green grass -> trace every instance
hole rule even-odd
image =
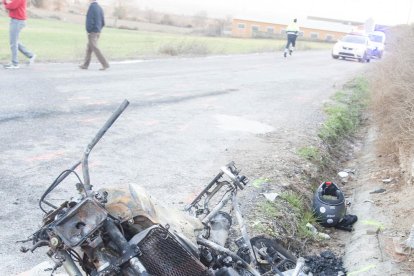
[[[259,233],[265,233],[269,235],[278,237],[281,234],[275,232],[272,221],[278,221],[288,233],[297,233],[295,234],[298,238],[313,239],[317,238],[310,232],[306,226],[307,222],[317,226],[316,219],[311,211],[307,210],[305,203],[305,199],[301,196],[291,191],[287,191],[280,194],[280,199],[283,201],[268,202],[270,201],[262,201],[258,203],[256,211],[261,217],[261,221],[259,221],[253,225],[254,230]],[[289,218],[286,217],[287,214]]]
[[[329,149],[335,149],[335,146],[339,145],[342,139],[356,131],[362,120],[362,115],[367,105],[369,98],[369,89],[367,80],[363,78],[357,78],[344,86],[343,90],[339,91],[332,96],[332,101],[325,108],[327,119],[319,131],[319,136],[323,143],[318,143],[328,145],[328,147],[323,146],[319,147],[313,146],[308,146],[300,148],[296,153],[301,157],[310,161],[317,166],[319,182],[313,179],[301,178],[304,186],[306,181],[312,185],[307,186],[310,190],[314,190],[319,184],[321,179],[329,179],[332,175],[332,165],[335,157]],[[265,233],[283,239],[283,235],[291,235],[297,240],[322,240],[322,238],[312,233],[306,226],[307,222],[317,227],[318,224],[312,210],[310,210],[308,204],[310,198],[291,190],[289,190],[280,194],[275,202],[262,201],[257,203],[254,212],[258,214],[257,223],[253,224],[254,231]]]
[[[291,191],[286,191],[288,192],[283,192],[280,196],[280,197],[288,202],[290,206],[294,208],[297,212],[302,213],[304,208],[303,201],[304,201],[303,197],[302,197]]]
[[[309,223],[313,225],[313,226],[317,226],[318,225],[317,220],[314,215],[311,211],[303,211],[301,214],[301,218],[299,222],[298,229],[298,231],[299,237],[307,239],[318,239],[318,237],[313,234],[307,227],[307,223]]]
[[[282,49],[285,41],[266,39],[247,39],[208,37],[161,33],[108,28],[104,28],[100,41],[100,47],[104,54],[111,60],[120,60],[167,55],[181,55],[242,54],[258,52],[267,52],[278,51]],[[31,50],[36,53],[39,61],[73,61],[83,59],[86,43],[86,34],[84,26],[51,19],[29,19],[26,27],[21,34],[20,41]],[[7,61],[10,57],[10,52],[8,44],[8,18],[1,14],[0,19],[0,36],[3,41],[0,45],[0,61]],[[314,42],[301,42],[297,44],[299,50],[312,49],[330,49],[330,44]]]
[[[310,231],[306,226],[307,222],[313,225],[317,225],[316,219],[311,211],[306,208],[305,203],[304,205],[305,200],[302,196],[297,194],[292,191],[288,191],[281,194],[280,197],[286,201],[292,209],[292,210],[296,217],[297,221],[297,229],[298,237],[303,238],[307,238],[312,239],[317,238]]]
[[[329,145],[334,146],[343,139],[342,138],[354,133],[360,124],[363,110],[366,108],[368,100],[368,93],[369,89],[367,80],[361,77],[355,79],[347,85],[343,91],[339,91],[332,97],[333,102],[325,106],[325,112],[327,115],[327,119],[319,131],[318,135],[322,141]]]
[[[303,147],[298,150],[298,155],[307,160],[312,161],[316,161],[320,159],[320,153],[318,148],[313,146],[306,146],[308,147]]]
[[[275,218],[281,216],[281,214],[277,205],[272,202],[266,201],[262,201],[264,202],[260,202],[259,207],[259,211],[265,215],[267,217],[271,217]]]
[[[262,201],[258,203],[257,208],[257,212],[263,217],[264,221],[262,221],[258,222],[253,225],[254,230],[258,233],[265,234],[272,236],[277,236],[273,228],[272,223],[268,223],[276,219],[283,217],[283,215],[279,210],[278,204],[274,202],[270,202],[266,200],[267,201]]]

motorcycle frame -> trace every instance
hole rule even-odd
[[[121,105],[117,108],[93,138],[84,151],[82,159],[79,161],[57,179],[55,181],[45,194],[41,197],[40,201],[55,209],[59,208],[44,199],[53,190],[73,171],[80,165],[81,165],[83,177],[83,189],[85,193],[85,198],[93,198],[94,196],[90,179],[88,162],[89,156],[92,150],[113,124],[128,106],[129,102],[125,99]],[[122,254],[122,255],[119,261],[123,263],[128,262],[131,269],[133,269],[137,275],[147,276],[148,274],[145,268],[136,256],[139,254],[139,249],[130,245],[120,231],[111,218],[107,217],[103,226]],[[62,265],[68,274],[72,276],[80,276],[82,275],[69,253],[65,250],[59,250],[48,256],[55,262],[57,267]]]
[[[203,218],[202,223],[206,226],[226,205],[230,200],[232,204],[232,209],[234,212],[244,241],[249,248],[250,257],[254,265],[256,265],[256,261],[250,241],[250,238],[238,203],[237,194],[238,189],[243,189],[244,179],[239,179],[237,170],[234,166],[234,161],[222,167],[220,172],[207,186],[203,191],[190,205],[187,209],[188,210],[196,206],[205,194],[207,197],[204,203],[204,207],[208,210],[208,204],[211,198],[225,185],[229,186],[228,194],[223,197],[217,205]],[[91,151],[130,103],[126,99],[123,102],[105,123],[85,149],[82,159],[59,177],[42,197],[40,201],[55,209],[59,209],[44,198],[54,189],[73,171],[81,164],[82,169],[83,179],[83,189],[85,193],[85,197],[93,197],[92,185],[90,179],[88,161]],[[111,238],[115,243],[121,252],[125,252],[122,257],[138,275],[148,276],[145,268],[136,256],[139,252],[130,246],[127,241],[111,218],[107,218],[103,226]],[[59,250],[49,255],[57,266],[63,265],[67,273],[72,276],[82,275],[69,253],[65,250]],[[228,249],[220,245],[206,239],[201,234],[197,239],[198,243],[229,255],[236,259],[248,270],[255,276],[260,276],[260,273],[236,254]],[[227,175],[233,182],[217,182],[223,175]],[[212,192],[208,191],[216,184]],[[32,252],[36,247],[32,247]],[[235,168],[236,173],[233,172]],[[283,274],[277,273],[282,276]]]
[[[218,203],[201,221],[206,226],[210,223],[213,218],[226,206],[229,201],[231,202],[231,207],[234,212],[244,242],[249,249],[249,254],[254,266],[256,265],[256,261],[250,241],[250,237],[247,231],[247,228],[242,215],[237,197],[237,193],[239,189],[243,189],[244,187],[238,176],[238,172],[234,165],[234,161],[225,166],[221,167],[221,171],[192,202],[186,209],[188,211],[197,206],[203,197],[205,197],[203,205],[204,210],[209,210],[208,205],[210,201],[224,186],[228,186],[229,188],[225,195]],[[197,239],[199,243],[212,248],[218,251],[228,254],[239,261],[241,261],[246,268],[254,275],[260,275],[260,273],[234,253],[222,246],[206,239],[204,239],[201,234]],[[231,183],[227,181],[218,181],[225,175],[231,179]]]
[[[241,182],[238,176],[238,172],[234,165],[234,161],[225,166],[221,167],[221,171],[203,190],[193,201],[191,204],[186,207],[186,211],[191,211],[192,208],[197,208],[200,201],[205,197],[203,204],[203,210],[209,210],[208,205],[211,199],[225,186],[229,187],[227,193],[218,203],[201,221],[207,228],[210,221],[226,206],[229,201],[231,201],[231,207],[235,215],[239,228],[241,234],[245,244],[249,249],[249,254],[252,261],[252,265],[246,262],[236,254],[228,249],[214,242],[207,239],[201,234],[197,237],[197,243],[213,249],[220,252],[228,255],[237,260],[251,273],[256,276],[262,275],[254,268],[257,264],[257,261],[250,241],[250,237],[238,202],[237,195],[238,190],[244,188],[242,184],[246,184],[245,182]],[[294,272],[290,275],[295,276],[298,276],[305,263],[302,260],[297,262]],[[227,175],[232,181],[232,183],[225,181],[219,181],[224,175]],[[275,272],[280,276],[284,276],[284,274],[275,268]]]

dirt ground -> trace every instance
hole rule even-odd
[[[403,251],[401,243],[405,241],[414,222],[412,214],[414,210],[412,187],[404,183],[401,178],[398,166],[391,157],[381,156],[376,153],[376,139],[380,133],[373,126],[369,126],[360,135],[360,142],[356,143],[349,150],[354,152],[354,158],[345,164],[344,168],[355,169],[355,173],[349,182],[344,184],[343,188],[351,204],[347,212],[358,216],[358,222],[354,225],[355,229],[352,233],[341,232],[338,238],[344,246],[344,262],[350,275],[414,275],[414,254],[408,250]]]

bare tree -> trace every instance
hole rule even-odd
[[[207,16],[207,12],[205,11],[198,11],[193,17],[193,23],[195,27],[201,28],[205,28],[207,23],[208,18]]]
[[[114,5],[113,15],[115,18],[115,26],[118,19],[127,19],[132,14],[137,14],[139,9],[135,1],[133,0],[115,0]]]
[[[174,25],[174,23],[170,15],[166,14],[164,14],[160,22],[160,24],[167,25]]]
[[[229,15],[226,15],[224,19],[225,23],[225,28],[230,27],[231,27],[233,19],[233,16]]]
[[[67,0],[54,0],[54,10],[58,11],[62,11],[67,5],[67,3],[68,5]]]
[[[222,36],[225,28],[226,23],[224,19],[217,19],[212,23],[208,24],[206,31],[206,35],[211,36]]]
[[[46,6],[46,4],[47,0],[32,0],[30,1],[33,6],[39,8],[45,8]]]
[[[155,14],[154,10],[147,8],[145,11],[145,17],[149,23],[153,23],[154,22],[156,18],[156,14]]]

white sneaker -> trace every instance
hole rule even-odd
[[[18,69],[21,67],[17,64],[9,63],[11,64],[4,65],[4,69]]]
[[[34,64],[36,57],[36,56],[34,53],[31,58],[29,60],[29,64],[27,65],[30,65]]]

